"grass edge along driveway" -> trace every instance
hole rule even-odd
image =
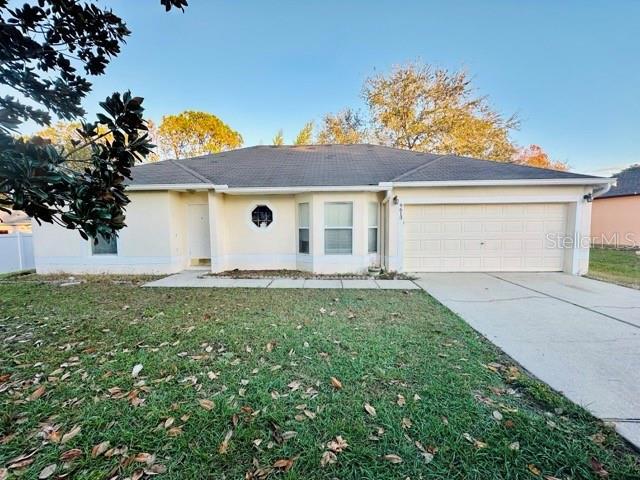
[[[622,250],[610,248],[600,248],[592,247],[590,251],[590,261],[588,277],[599,280],[614,283],[633,288],[640,289],[640,256],[633,250]]]
[[[450,311],[421,291],[182,289],[140,289],[136,283],[98,276],[79,286],[61,287],[31,275],[0,284],[0,476],[27,478],[66,475],[70,478],[204,478],[369,479],[606,478],[638,478],[639,457],[608,427],[522,371]]]

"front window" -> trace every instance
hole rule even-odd
[[[95,239],[91,239],[92,255],[117,255],[118,251],[117,245],[117,241],[116,237],[112,237],[111,239],[107,240],[101,234]]]
[[[378,253],[378,236],[379,214],[378,203],[373,203],[373,202],[369,204],[368,215],[368,253]]]
[[[308,254],[310,249],[310,245],[309,236],[310,231],[309,204],[307,203],[301,203],[298,207],[298,252],[304,254]]]
[[[273,214],[271,210],[268,206],[264,205],[257,205],[253,210],[251,214],[252,216],[252,222],[257,226],[261,228],[266,228],[272,223],[273,219]]]
[[[352,203],[340,202],[342,203],[325,203],[325,254],[352,254],[353,207]]]

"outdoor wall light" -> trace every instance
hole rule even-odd
[[[394,205],[398,205],[399,201],[398,197],[396,196],[394,196],[393,199],[393,203]]]
[[[583,195],[583,198],[586,202],[591,203],[593,201],[593,197],[592,193],[591,193]]]

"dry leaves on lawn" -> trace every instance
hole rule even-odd
[[[69,431],[62,436],[60,443],[64,444],[68,442],[77,436],[81,431],[81,427],[77,425],[76,425]]]
[[[9,472],[7,468],[0,468],[0,480],[6,480],[8,476]]]
[[[281,437],[284,442],[285,441],[293,438],[298,435],[296,431],[286,431],[281,434]]]
[[[396,402],[398,406],[405,406],[406,404],[406,400],[404,396],[400,394],[397,395],[397,400]]]
[[[473,444],[478,449],[487,447],[486,443],[474,438],[470,434],[465,432],[464,434],[463,432],[463,436],[468,442]]]
[[[435,454],[438,450],[437,448],[432,446],[424,447],[421,442],[417,441],[413,442],[418,449],[423,457],[424,460],[426,464],[430,463],[433,459]]]
[[[208,411],[212,410],[214,407],[214,402],[210,400],[206,399],[200,399],[199,401],[199,405],[204,409]]]
[[[341,387],[343,387],[341,382],[335,377],[331,377],[331,383],[332,387],[338,390],[343,388]]]
[[[336,454],[331,451],[324,451],[322,455],[320,462],[321,467],[325,468],[324,467],[330,464],[334,464],[337,462],[337,458]]]
[[[229,442],[233,435],[233,430],[229,430],[226,434],[223,440],[218,449],[219,454],[226,454],[228,450],[229,446]]]
[[[39,473],[38,478],[40,480],[44,480],[49,478],[55,473],[57,466],[56,464],[51,464],[47,466]]]
[[[141,364],[136,364],[133,368],[131,374],[133,378],[137,378],[139,374],[143,368],[143,365]]]
[[[33,463],[35,459],[34,456],[37,452],[37,450],[35,450],[30,453],[25,455],[21,455],[12,459],[8,463],[7,461],[8,470],[18,470],[23,468]]]
[[[539,468],[536,465],[532,464],[528,464],[527,467],[532,474],[536,476],[539,476],[541,472]]]
[[[345,439],[341,436],[337,436],[334,440],[329,441],[326,446],[327,450],[323,453],[320,462],[321,467],[325,468],[324,467],[330,464],[335,464],[337,461],[337,453],[341,453],[343,451],[348,448],[348,444]]]
[[[94,446],[92,450],[92,457],[95,458],[101,455],[109,449],[110,443],[109,441],[104,441]]]
[[[399,455],[393,454],[388,454],[383,456],[384,459],[389,462],[394,464],[398,464],[403,462],[403,460]]]
[[[273,465],[273,469],[278,469],[283,471],[286,472],[291,469],[294,463],[294,459],[288,459],[284,458],[286,459],[280,459],[276,461]]]
[[[327,448],[333,452],[335,453],[339,453],[348,448],[348,444],[345,439],[341,436],[337,436],[334,440],[329,441],[327,444]]]
[[[29,401],[33,401],[39,399],[45,393],[46,389],[44,385],[42,385],[36,389],[27,399]]]
[[[72,461],[76,459],[82,455],[82,450],[81,450],[77,448],[69,450],[68,450],[62,453],[59,458],[61,461],[68,462]]]
[[[160,464],[155,464],[144,470],[144,473],[149,476],[157,475],[166,473],[167,469],[168,468],[164,465]]]
[[[155,455],[150,453],[144,452],[140,452],[133,457],[132,461],[135,462],[140,463],[144,463],[150,466],[154,464],[156,459]]]
[[[592,470],[593,470],[596,475],[601,478],[608,478],[609,474],[604,468],[603,464],[598,461],[595,457],[591,457],[590,461]]]
[[[365,403],[364,406],[365,411],[370,415],[373,417],[376,417],[377,413],[375,408],[371,405],[369,403]]]

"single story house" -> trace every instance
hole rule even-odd
[[[618,173],[614,177],[617,181],[617,185],[613,187],[607,192],[594,200],[592,210],[592,235],[594,244],[617,247],[640,247],[640,165],[634,165]]]
[[[127,210],[127,226],[113,243],[83,241],[78,233],[48,224],[34,228],[36,268],[39,273],[172,273],[191,267],[205,267],[217,272],[235,269],[297,269],[320,273],[366,272],[370,266],[403,272],[556,271],[583,274],[588,269],[591,199],[607,189],[614,180],[451,155],[428,154],[366,144],[350,145],[257,146],[181,160],[167,160],[135,167],[127,190],[132,201]]]

